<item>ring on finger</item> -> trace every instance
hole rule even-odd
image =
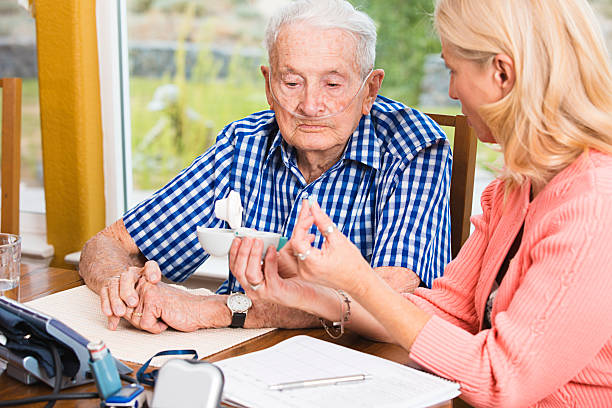
[[[143,315],[143,313],[139,312],[133,312],[132,315],[134,317],[142,317]]]
[[[298,259],[302,261],[306,260],[306,259],[310,254],[310,249],[309,249],[304,253],[299,253],[298,251],[297,255]]]
[[[329,224],[324,230],[324,235],[326,236],[329,234],[333,233],[337,228],[337,226],[333,223]]]
[[[250,284],[249,282],[249,286],[250,286],[252,290],[256,291],[263,285],[264,279],[261,280],[261,281],[256,284]]]

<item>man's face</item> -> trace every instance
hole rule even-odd
[[[368,114],[384,74],[375,70],[376,75],[371,75],[363,88],[361,86],[363,82],[356,61],[356,41],[350,34],[338,29],[322,29],[303,24],[283,27],[279,33],[271,59],[271,68],[261,67],[266,81],[266,92],[269,104],[274,111],[282,135],[286,142],[302,152],[328,152],[332,150],[340,150],[340,154],[363,114]]]

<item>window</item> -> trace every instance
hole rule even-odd
[[[35,21],[28,11],[21,7],[14,1],[0,3],[0,77],[19,77],[23,79],[22,96],[21,173],[20,194],[20,232],[24,237],[22,243],[24,256],[45,257],[53,256],[53,248],[46,243],[45,201],[44,197],[41,134],[37,71],[36,42]]]

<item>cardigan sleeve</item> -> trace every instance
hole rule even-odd
[[[492,203],[503,187],[503,183],[499,180],[494,180],[484,191],[481,197],[481,206],[484,213],[471,217],[475,229],[463,246],[455,259],[446,266],[444,276],[435,280],[431,290],[423,289],[417,289],[413,295],[408,294],[404,295],[423,310],[440,317],[456,326],[473,333],[479,329],[479,323],[475,307],[474,297],[476,284],[479,276],[484,252],[487,247],[492,214]]]
[[[507,309],[495,315],[492,329],[473,334],[456,325],[437,316],[432,317],[419,334],[410,352],[411,358],[434,373],[459,382],[466,401],[479,406],[513,407],[530,405],[552,394],[579,374],[595,357],[611,338],[612,278],[609,267],[612,262],[610,243],[612,239],[612,214],[609,210],[610,195],[600,196],[590,194],[575,197],[571,202],[546,215],[540,239],[530,249],[527,256],[518,262],[528,262]]]

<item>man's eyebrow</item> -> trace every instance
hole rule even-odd
[[[287,66],[280,69],[279,72],[283,74],[290,74],[301,75],[303,74],[299,71]],[[336,75],[344,77],[346,76],[346,73],[344,73],[336,69],[332,69],[332,70],[319,74],[319,75],[324,76],[332,75]]]

